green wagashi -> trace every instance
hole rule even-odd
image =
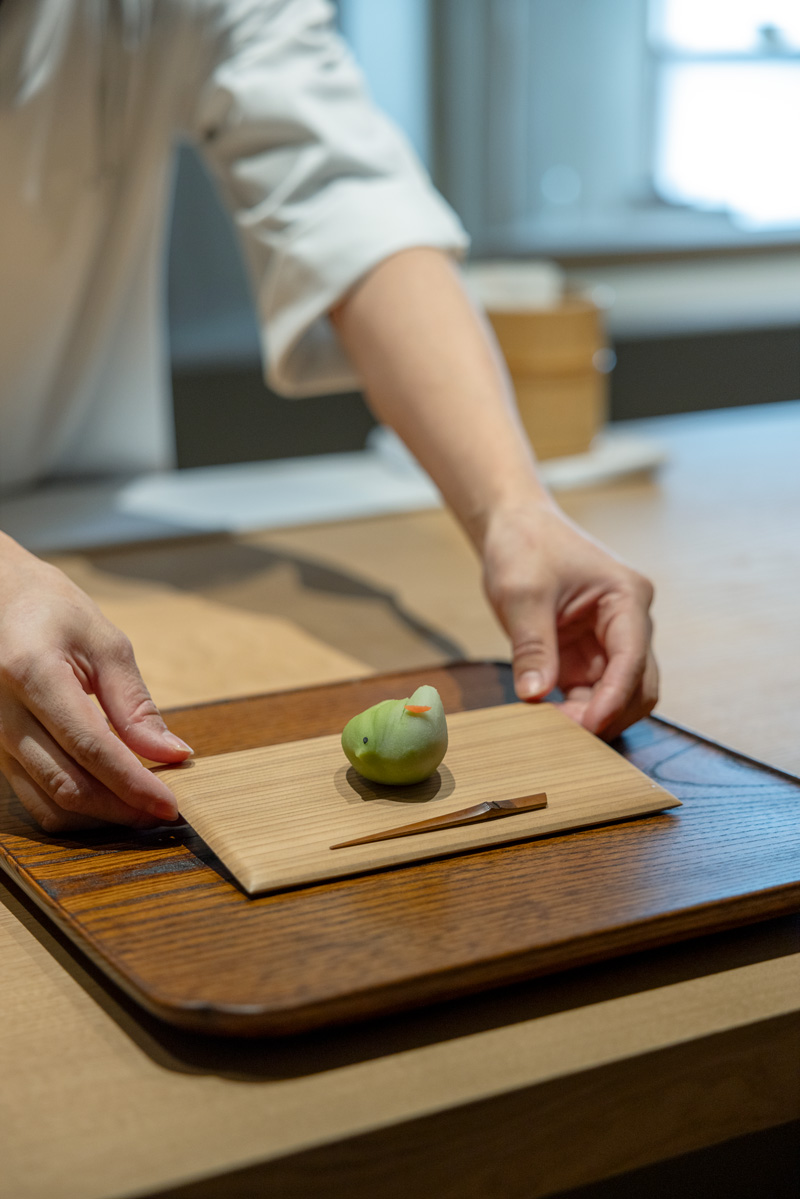
[[[422,685],[408,699],[384,700],[355,716],[346,724],[342,734],[342,747],[352,766],[366,779],[383,784],[406,785],[423,781],[437,769],[445,754],[448,742],[447,726],[442,702],[437,690],[429,685]]]

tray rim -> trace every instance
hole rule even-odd
[[[237,1004],[175,998],[148,983],[146,987],[132,970],[119,966],[114,955],[98,948],[95,937],[67,919],[41,886],[21,872],[10,869],[5,855],[0,862],[10,881],[37,907],[36,916],[50,922],[67,941],[69,949],[85,956],[97,971],[146,1012],[173,1027],[187,1032],[238,1038],[300,1035],[329,1025],[353,1024],[362,1018],[375,1019],[421,1007],[419,999],[411,993],[416,979],[408,978],[382,987],[350,991],[345,1000],[338,998],[299,1006],[286,1003]],[[445,969],[435,975],[440,980],[457,973],[458,981],[450,988],[437,986],[436,1003],[514,985],[521,982],[638,953],[796,913],[800,908],[800,881],[661,913],[643,920],[609,927],[603,948],[591,934],[554,943],[544,951],[538,947],[521,952],[496,955],[468,968],[462,966]],[[379,1012],[353,1010],[360,995],[373,997],[377,994],[387,996],[387,1006]],[[686,918],[699,917],[707,910],[716,910],[723,918],[697,928],[697,932],[686,932]],[[517,966],[505,972],[502,980],[478,977],[503,961]],[[751,910],[744,919],[738,909],[746,898]],[[608,937],[614,942],[613,952],[608,952]],[[236,1019],[235,1029],[228,1020]],[[412,868],[398,865],[397,870]]]

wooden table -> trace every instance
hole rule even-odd
[[[232,1044],[169,1031],[122,1000],[5,882],[0,887],[0,1061],[0,1194],[10,1199],[172,1194],[194,1199],[220,1195],[336,1196],[342,1194],[517,1197],[547,1195],[800,1117],[800,925],[794,916],[364,1026],[275,1043]],[[505,643],[481,600],[477,567],[460,533],[444,513],[437,512],[61,557],[60,562],[131,636],[157,701],[169,705],[308,684],[461,657],[506,656]],[[641,479],[564,496],[569,514],[656,580],[658,649],[664,676],[662,713],[781,768],[800,773],[800,635],[797,630],[800,404],[646,422],[638,429],[662,440],[672,457],[658,480]]]

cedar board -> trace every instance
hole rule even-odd
[[[548,703],[535,706],[519,703],[458,713],[448,719],[449,743],[445,761],[431,779],[411,787],[378,786],[360,778],[345,759],[338,734],[199,759],[159,772],[178,798],[181,813],[250,894],[265,893],[432,858],[640,816],[679,806],[680,802],[609,747]],[[489,800],[503,800],[546,791],[547,807],[484,823],[426,832],[403,838],[333,850],[331,845],[433,816],[442,815]]]
[[[252,899],[236,883],[191,827],[142,833],[48,836],[35,828],[12,798],[0,802],[0,863],[62,933],[62,945],[87,954],[107,977],[135,1000],[142,1021],[148,1013],[190,1031],[231,1035],[286,1035],[339,1022],[369,1018],[800,910],[800,780],[748,759],[653,717],[640,722],[615,744],[625,758],[683,801],[675,812],[392,869]],[[169,726],[203,757],[334,733],[353,711],[413,690],[420,672],[407,672],[172,711]],[[461,663],[425,671],[426,680],[439,688],[447,713],[513,702],[512,675],[507,664]]]

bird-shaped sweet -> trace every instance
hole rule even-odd
[[[373,782],[395,785],[406,785],[420,782],[432,775],[444,757],[448,742],[446,719],[441,699],[436,688],[424,684],[416,690],[410,698],[383,701],[354,716],[346,725],[342,734],[342,747],[352,766],[365,778]]]

